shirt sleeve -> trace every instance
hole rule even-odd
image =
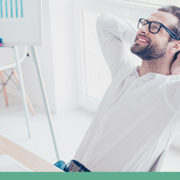
[[[129,22],[125,21],[126,20],[121,20],[114,16],[109,13],[102,13],[98,18],[96,23],[96,27],[100,46],[104,57],[109,68],[111,72],[112,77],[116,74],[118,70],[122,70],[136,64],[131,64],[129,60],[129,56],[131,57],[132,53],[130,51],[130,46],[128,47],[128,45],[132,44],[135,38],[136,32]],[[127,51],[127,46],[129,49]]]

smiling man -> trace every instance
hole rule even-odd
[[[154,13],[147,19],[141,18],[138,23],[138,28],[139,30],[136,37],[135,42],[131,48],[131,51],[142,59],[142,65],[139,69],[139,72],[140,76],[145,74],[149,72],[154,72],[161,73],[166,75],[170,75],[171,73],[170,67],[171,65],[176,52],[180,51],[180,41],[178,41],[178,39],[180,35],[179,31],[180,29],[180,13],[177,7],[170,7],[168,8],[160,8],[158,12]]]
[[[138,33],[126,22],[120,20],[108,13],[102,14],[97,21],[97,31],[101,48],[105,59],[110,69],[112,76],[112,82],[105,95],[102,101],[96,116],[91,125],[74,158],[75,162],[83,164],[81,171],[122,171],[133,172],[142,171],[146,172],[153,171],[159,171],[163,158],[167,151],[173,139],[177,134],[180,129],[180,75],[180,60],[178,53],[180,50],[180,8],[173,6],[169,6],[160,8],[147,19],[141,18],[138,22]],[[139,67],[135,62],[137,56],[143,61]],[[74,167],[71,161],[69,171],[76,171]],[[127,44],[132,44],[127,50]]]

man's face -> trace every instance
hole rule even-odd
[[[148,24],[139,29],[136,36],[135,41],[131,48],[131,52],[132,52],[137,55],[142,59],[144,60],[148,60],[160,58],[164,56],[168,51],[168,48],[170,36],[167,31],[163,28],[161,28],[159,32],[157,34],[153,34],[150,32],[149,31],[149,26]],[[171,26],[175,25],[178,23],[178,19],[173,15],[169,13],[158,11],[154,13],[146,20],[152,21],[156,21],[159,22],[163,24],[170,29],[171,29]]]

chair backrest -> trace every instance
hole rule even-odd
[[[0,49],[0,71],[3,71],[14,68],[16,67],[15,60],[14,61],[15,55],[14,48],[2,47]],[[25,59],[26,57],[27,47],[22,48],[24,49],[19,48],[19,53],[21,60],[20,58],[20,63],[22,63]]]

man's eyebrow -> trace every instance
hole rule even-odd
[[[150,21],[150,22],[158,22],[158,23],[161,23],[160,21],[157,20],[152,20],[152,19],[147,18],[148,21]],[[146,18],[145,18],[146,19]],[[163,24],[163,23],[162,24]]]

